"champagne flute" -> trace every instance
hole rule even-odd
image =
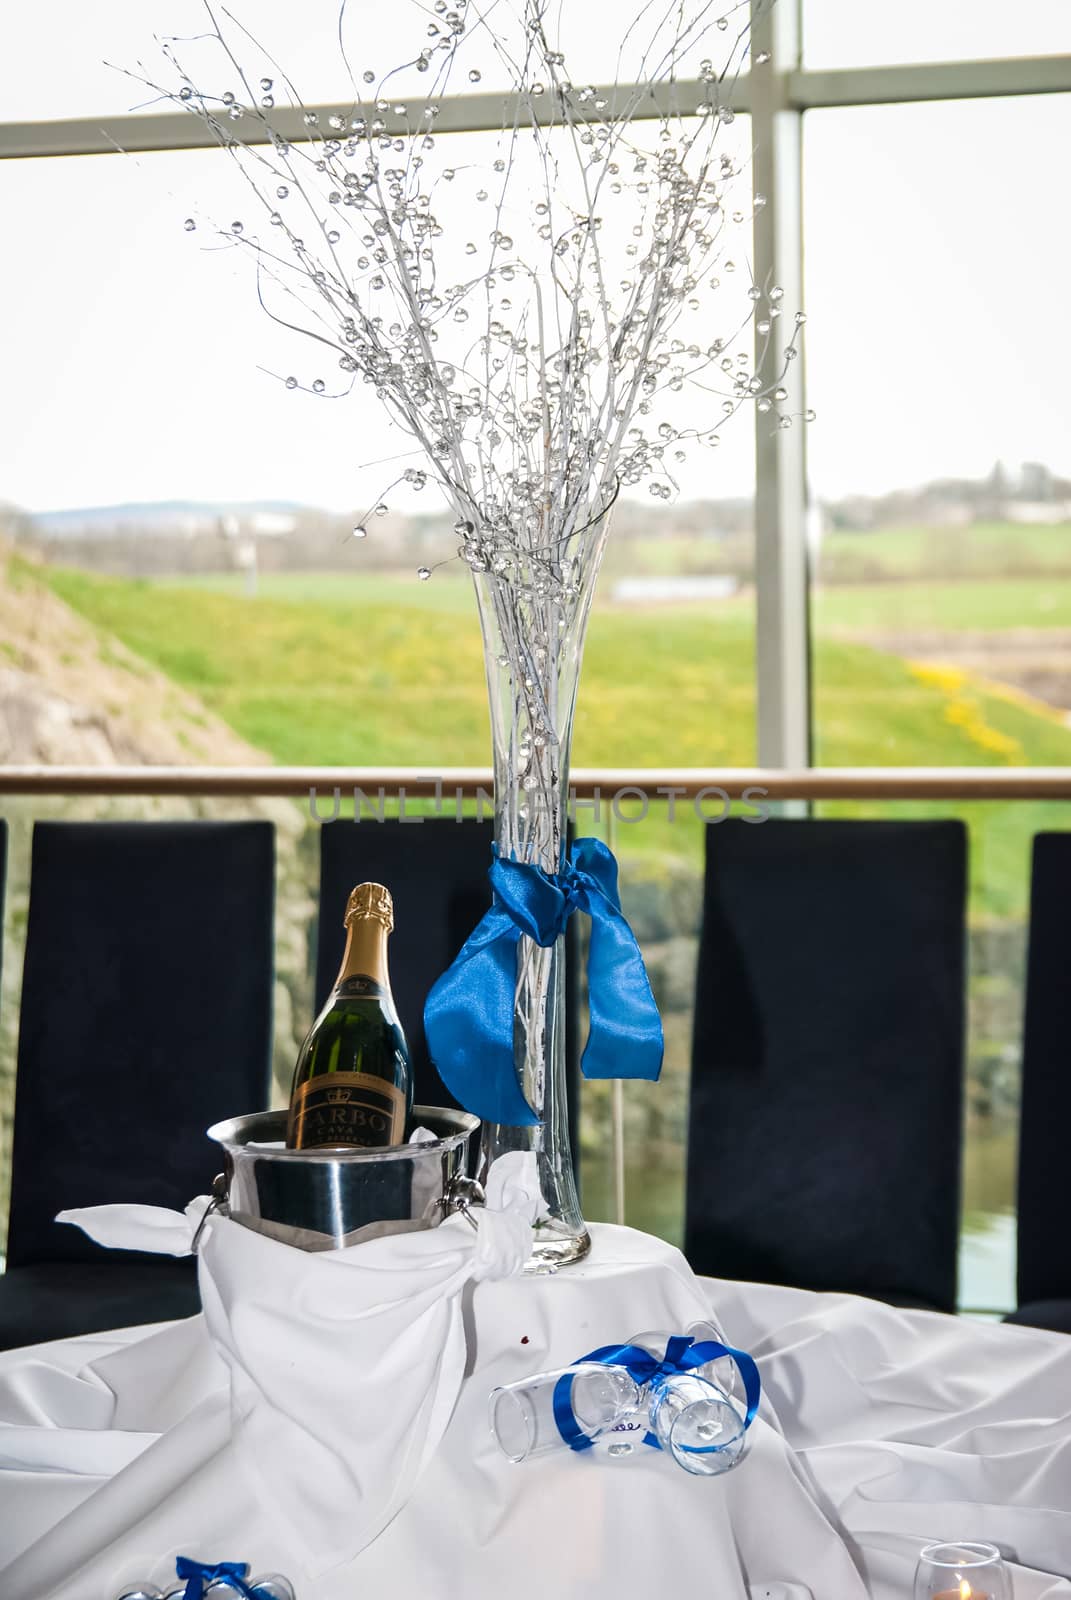
[[[662,1447],[681,1468],[693,1475],[714,1476],[729,1470],[738,1463],[746,1447],[746,1420],[728,1390],[711,1375],[728,1366],[730,1383],[736,1384],[736,1368],[730,1357],[723,1357],[688,1372],[657,1375],[646,1388],[650,1427]],[[636,1335],[628,1341],[660,1360],[672,1335],[662,1329]],[[688,1331],[695,1342],[711,1339],[724,1344],[724,1338],[715,1324],[706,1321],[692,1325]]]
[[[696,1369],[697,1373],[715,1383],[730,1397],[739,1398],[742,1385],[737,1364],[731,1356],[726,1355],[707,1363]],[[715,1342],[727,1347],[728,1342],[719,1325],[711,1317],[690,1324],[686,1331],[695,1343]]]
[[[564,1416],[570,1429],[575,1427],[577,1439],[595,1440],[638,1411],[643,1403],[642,1390],[624,1367],[594,1362],[537,1375],[493,1390],[489,1402],[489,1420],[493,1436],[503,1453],[515,1464],[545,1452],[569,1447],[570,1440],[561,1431],[560,1419]]]

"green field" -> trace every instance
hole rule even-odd
[[[1071,577],[1057,576],[1049,578],[1019,577],[911,582],[883,582],[820,587],[815,594],[814,613],[818,629],[921,631],[925,629],[967,631],[1051,630],[1071,628]]]
[[[72,570],[43,569],[45,580],[77,610],[193,690],[243,735],[282,763],[484,763],[488,754],[481,643],[474,605],[467,584],[447,576],[423,585],[405,578],[306,574],[269,579],[254,601],[217,584],[155,583],[93,576]],[[747,598],[719,606],[595,608],[582,681],[574,758],[577,764],[652,766],[747,765],[754,761],[754,635]],[[818,639],[816,666],[824,765],[924,765],[1055,764],[1071,760],[1071,736],[1055,714],[979,684],[950,685],[895,657],[852,643]],[[921,586],[916,598],[939,604],[939,591]],[[970,707],[957,720],[957,702]]]
[[[363,607],[418,606],[421,611],[475,614],[473,591],[469,579],[458,571],[437,571],[431,580],[421,584],[415,573],[391,574],[374,573],[299,571],[261,574],[258,581],[258,601],[275,599],[291,602],[308,601],[346,607],[351,612]],[[158,581],[153,587],[190,589],[245,598],[245,577],[239,573],[215,573]]]
[[[415,578],[324,574],[280,575],[266,579],[256,600],[242,595],[239,580],[149,583],[47,567],[38,574],[80,613],[193,691],[242,735],[283,764],[434,765],[487,764],[489,750],[480,635],[468,581],[447,571],[422,585]],[[746,595],[722,605],[648,608],[597,605],[592,621],[579,702],[574,763],[585,766],[746,766],[754,763],[754,637],[751,599]],[[1071,762],[1071,734],[1054,711],[960,673],[928,670],[864,645],[820,636],[815,650],[820,760],[823,765],[1056,765]],[[1020,916],[1025,903],[1030,836],[1040,828],[1062,825],[1066,811],[1057,804],[900,805],[896,815],[965,815],[972,823],[975,915]],[[947,628],[962,609],[976,619],[961,590],[993,589],[990,613],[1011,620],[1028,595],[1011,596],[1012,584],[887,585],[914,594],[916,627],[932,614]],[[668,829],[653,819],[621,838],[632,849],[694,853],[701,847],[697,828]],[[840,627],[866,626],[886,591],[879,585],[862,592],[835,591],[823,598]],[[1018,581],[1044,599],[1054,586],[1034,579]],[[837,805],[837,814],[874,815],[874,806]],[[1071,582],[1061,603],[1071,608]]]
[[[470,585],[446,575],[424,584],[406,578],[310,575],[267,582],[255,601],[208,584],[161,584],[96,577],[72,570],[44,569],[45,580],[77,610],[192,690],[245,737],[283,763],[454,765],[489,763],[488,723],[481,637]],[[750,762],[754,721],[753,632],[746,615],[718,617],[661,609],[649,612],[604,612],[593,619],[581,689],[574,761],[583,765],[699,765]]]

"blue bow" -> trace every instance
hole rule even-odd
[[[745,1430],[750,1426],[757,1412],[761,1394],[761,1380],[755,1360],[747,1353],[712,1340],[696,1342],[689,1336],[672,1336],[661,1361],[639,1345],[604,1346],[581,1358],[574,1365],[593,1362],[624,1367],[641,1387],[671,1376],[692,1371],[722,1357],[730,1356],[736,1364],[744,1382],[746,1407],[744,1423]],[[552,1402],[555,1420],[563,1440],[575,1451],[591,1448],[593,1442],[578,1425],[571,1403],[572,1373],[567,1371],[556,1383]],[[654,1433],[646,1432],[643,1443],[662,1448]]]
[[[201,1600],[206,1588],[213,1582],[223,1581],[246,1600],[257,1600],[257,1593],[244,1581],[249,1571],[248,1563],[223,1562],[213,1565],[203,1564],[189,1558],[179,1556],[176,1561],[176,1576],[187,1581],[183,1600]]]
[[[518,1085],[513,1043],[517,943],[523,933],[544,948],[552,947],[577,909],[591,917],[588,974],[590,1030],[580,1066],[586,1078],[659,1078],[664,1046],[661,1023],[637,941],[621,911],[615,857],[600,840],[585,837],[574,844],[569,859],[558,874],[496,855],[489,872],[495,900],[450,966],[433,987],[425,1005],[425,1031],[431,1058],[450,1091],[465,1108],[487,1121],[509,1125],[535,1125],[539,1121]]]

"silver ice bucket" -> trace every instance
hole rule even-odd
[[[325,1153],[285,1149],[287,1113],[281,1110],[241,1116],[213,1125],[207,1134],[224,1149],[224,1171],[216,1181],[215,1197],[219,1210],[241,1224],[286,1243],[311,1251],[332,1249],[383,1236],[434,1227],[452,1212],[481,1199],[479,1186],[466,1177],[467,1143],[480,1122],[474,1115],[448,1108],[413,1106],[412,1126],[427,1128],[435,1140],[387,1148]]]

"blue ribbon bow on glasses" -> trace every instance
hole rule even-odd
[[[661,1361],[640,1345],[604,1346],[579,1359],[574,1365],[596,1363],[624,1367],[641,1388],[660,1379],[691,1372],[726,1355],[735,1362],[744,1384],[746,1409],[743,1426],[749,1428],[757,1413],[761,1395],[761,1380],[756,1363],[750,1354],[712,1340],[694,1341],[690,1335],[670,1337]],[[578,1451],[592,1447],[593,1442],[577,1423],[571,1401],[572,1375],[568,1373],[556,1382],[552,1404],[558,1431],[571,1449]],[[660,1450],[661,1444],[652,1432],[646,1432],[643,1442]]]
[[[249,1571],[248,1563],[222,1562],[214,1565],[204,1564],[179,1555],[176,1560],[176,1577],[186,1580],[186,1589],[182,1600],[200,1600],[210,1584],[221,1581],[246,1600],[260,1600],[260,1592],[253,1589],[244,1581]]]
[[[424,1023],[430,1055],[446,1086],[466,1109],[487,1121],[509,1125],[535,1125],[539,1120],[520,1090],[514,1060],[513,1029],[518,941],[525,934],[542,948],[551,948],[577,909],[591,917],[588,975],[590,1031],[580,1064],[585,1077],[658,1079],[664,1050],[662,1026],[637,941],[621,911],[615,857],[598,839],[578,839],[560,873],[550,874],[535,865],[505,859],[496,853],[489,874],[495,900],[446,972],[435,984],[426,1001]]]

